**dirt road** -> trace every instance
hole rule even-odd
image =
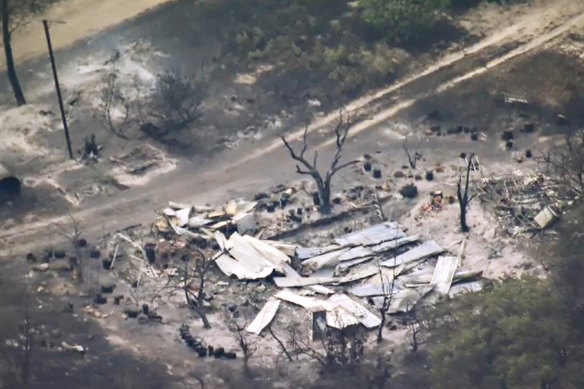
[[[155,7],[172,0],[130,0],[126,1],[114,0],[69,0],[58,3],[47,11],[44,15],[40,15],[29,25],[24,29],[17,32],[13,39],[14,54],[16,62],[23,62],[45,54],[47,49],[41,20],[45,19],[53,21],[64,21],[66,24],[56,23],[51,24],[51,32],[54,49],[58,50],[69,46],[75,42],[121,23]],[[0,68],[5,66],[3,56],[0,60]]]
[[[576,7],[572,4],[562,12],[558,14],[559,2],[552,6],[536,8],[530,13],[512,25],[485,38],[473,45],[460,51],[447,55],[425,69],[385,88],[357,99],[346,106],[348,111],[363,111],[367,114],[375,113],[373,120],[364,122],[351,131],[351,136],[355,136],[362,131],[369,129],[393,116],[431,94],[443,92],[519,56],[532,52],[572,29],[584,23],[584,4]],[[337,112],[334,112],[312,123],[309,127],[309,132],[317,132],[324,127],[333,124],[337,118]],[[274,141],[268,148],[264,148],[256,154],[250,155],[249,159],[257,158],[263,153],[276,149],[281,146],[279,141]],[[513,45],[518,47],[494,58],[489,58],[491,53],[502,47]],[[463,70],[460,75],[449,79],[438,73],[442,71],[450,72],[454,66]],[[375,108],[383,105],[399,92],[400,102],[380,111]],[[406,98],[407,88],[415,90],[421,83],[425,87],[411,99]],[[300,129],[289,135],[289,139],[296,140],[302,137],[304,129]],[[437,84],[430,79],[432,77],[436,80],[448,80]],[[465,62],[479,66],[460,66]]]
[[[354,101],[347,108],[373,114],[373,119],[359,122],[352,131],[353,136],[360,133],[359,143],[352,143],[347,149],[347,157],[354,157],[377,148],[379,140],[374,131],[386,121],[398,113],[413,106],[425,97],[448,90],[520,56],[526,55],[544,47],[558,37],[576,27],[584,24],[584,5],[553,12],[545,8],[534,8],[533,13],[504,30],[495,33],[472,46],[448,55],[422,71],[384,89]],[[281,182],[295,178],[291,164],[281,162],[288,161],[279,141],[273,140],[260,146],[251,144],[243,145],[237,150],[223,153],[201,173],[200,167],[186,164],[171,174],[161,177],[144,187],[123,192],[116,197],[101,200],[97,203],[90,203],[74,215],[86,224],[87,234],[96,236],[103,232],[154,219],[153,209],[160,207],[170,199],[195,203],[208,202],[218,203],[232,196],[252,194],[276,181]],[[65,221],[65,216],[14,228],[0,233],[0,256],[25,252],[29,247],[49,242],[51,237],[50,225]],[[338,113],[334,112],[314,122],[308,129],[316,134],[323,128],[335,120]],[[291,138],[298,138],[303,132],[299,130],[291,134]],[[321,146],[330,145],[327,140],[321,138]],[[366,131],[371,132],[372,136],[363,136]],[[445,143],[436,147],[449,147]]]

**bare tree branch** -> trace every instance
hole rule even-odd
[[[342,155],[342,150],[348,135],[351,124],[351,117],[342,107],[339,111],[339,119],[334,129],[336,150],[331,161],[330,166],[323,177],[317,166],[318,158],[318,149],[314,154],[312,163],[307,160],[304,156],[308,147],[307,137],[308,125],[304,128],[302,148],[298,154],[283,135],[280,137],[285,147],[288,151],[292,159],[298,162],[296,166],[296,173],[304,175],[310,175],[314,180],[317,186],[318,195],[320,200],[319,209],[322,214],[326,214],[330,213],[331,207],[330,201],[332,177],[339,171],[357,162],[358,161],[352,161],[339,165]]]
[[[572,191],[578,196],[584,196],[584,130],[571,131],[565,137],[564,145],[555,147],[540,156],[538,162],[545,164],[547,168],[557,175],[566,188]]]
[[[416,150],[414,151],[414,155],[412,156],[409,150],[407,143],[407,134],[402,145],[408,159],[409,164],[412,169],[415,169],[417,165],[417,161],[421,159],[424,156]]]
[[[379,311],[381,315],[381,323],[378,330],[377,338],[377,342],[380,343],[382,342],[383,338],[382,332],[385,325],[387,314],[393,300],[395,287],[395,269],[394,269],[391,282],[390,284],[386,277],[384,279],[381,267],[379,267],[379,274],[382,287],[383,298],[381,307],[379,307]]]
[[[237,338],[238,342],[243,354],[244,366],[246,374],[250,374],[249,366],[248,362],[251,357],[257,350],[257,345],[253,342],[246,336],[244,334],[244,330],[247,325],[246,323],[240,325],[239,323],[233,322],[233,326],[237,334]]]
[[[204,288],[206,275],[213,261],[207,259],[203,252],[198,249],[194,249],[198,257],[195,261],[195,267],[192,274],[198,278],[199,285],[197,294],[196,295],[190,290],[189,281],[191,273],[189,270],[189,266],[188,259],[185,259],[184,264],[183,285],[183,289],[187,303],[191,309],[193,309],[199,316],[203,322],[204,328],[211,328],[210,322],[209,322],[205,312],[204,303],[205,290]]]
[[[124,94],[119,83],[119,75],[115,66],[112,70],[103,77],[103,86],[100,92],[97,108],[102,125],[106,130],[123,139],[128,139],[125,133],[131,122],[131,117],[132,111],[129,98]]]
[[[268,325],[268,330],[271,335],[277,342],[280,346],[283,352],[291,363],[293,360],[290,354],[284,344],[274,333],[270,325],[269,327]]]

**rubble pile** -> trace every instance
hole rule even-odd
[[[554,222],[559,219],[563,211],[573,204],[574,196],[562,184],[542,175],[533,175],[525,176],[518,172],[512,175],[483,180],[480,190],[479,197],[482,202],[492,204],[498,221],[503,230],[513,236],[524,233],[532,233],[540,231],[548,227]]]
[[[300,306],[313,313],[325,314],[327,326],[340,329],[360,323],[368,329],[381,325],[381,320],[375,313],[384,299],[391,295],[391,303],[387,313],[409,312],[424,296],[453,294],[462,290],[452,291],[451,285],[479,277],[481,273],[473,273],[460,269],[462,254],[458,256],[440,256],[437,261],[431,259],[447,251],[433,241],[419,242],[419,236],[408,236],[400,225],[394,222],[386,222],[338,237],[322,247],[303,247],[292,244],[260,239],[235,232],[228,238],[218,230],[214,234],[219,249],[214,259],[220,270],[228,276],[234,276],[241,280],[254,280],[271,277],[276,286],[282,289],[269,298],[254,320],[247,328],[248,332],[258,334],[275,318],[281,301]],[[477,282],[466,285],[464,289],[473,290],[481,289]]]
[[[155,220],[153,227],[160,233],[168,233],[173,232],[174,234],[191,238],[200,238],[208,240],[213,239],[213,231],[222,231],[228,234],[237,231],[243,233],[256,230],[256,223],[254,214],[251,212],[257,204],[257,202],[236,201],[232,200],[220,209],[216,209],[206,206],[196,206],[185,204],[170,202],[168,207],[163,210],[161,216]]]
[[[228,236],[235,232],[243,235],[249,232],[261,231],[261,236],[274,236],[292,230],[309,222],[318,221],[320,217],[317,211],[318,202],[303,183],[296,187],[290,187],[279,185],[267,192],[260,192],[254,197],[254,201],[232,200],[220,208],[171,202],[161,213],[153,225],[156,232],[164,234],[171,233],[189,238],[203,239],[209,242],[215,241],[214,233],[218,231]],[[332,201],[337,212],[342,212],[363,207],[371,206],[374,198],[373,189],[360,185],[347,189],[333,197]],[[388,190],[387,185],[380,189]]]

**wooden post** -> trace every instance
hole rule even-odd
[[[63,104],[61,92],[59,84],[57,72],[52,47],[49,30],[48,21],[43,19],[43,23],[47,42],[49,53],[55,84],[62,120],[70,159],[74,159],[72,150],[66,116]]]

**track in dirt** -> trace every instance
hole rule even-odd
[[[351,132],[351,136],[373,128],[401,111],[413,106],[416,102],[433,94],[443,92],[508,61],[538,49],[559,36],[584,23],[584,12],[565,20],[551,20],[544,26],[526,28],[525,22],[518,23],[470,47],[446,56],[423,71],[389,87],[354,101],[346,107],[349,109],[365,111],[378,106],[378,101],[394,94],[417,82],[423,82],[441,70],[446,69],[469,58],[470,53],[477,56],[490,47],[514,42],[519,44],[516,48],[498,57],[492,59],[485,65],[460,74],[450,74],[448,81],[442,83],[436,88],[414,96],[401,96],[400,102],[376,114],[372,120],[363,121],[354,126]],[[94,207],[77,212],[73,215],[82,220],[92,220],[92,225],[88,227],[88,233],[95,233],[123,227],[120,223],[120,219],[142,221],[135,214],[150,215],[155,205],[152,199],[158,193],[197,193],[199,197],[214,198],[211,193],[226,192],[237,187],[245,177],[234,175],[233,170],[244,171],[246,164],[265,156],[281,148],[280,141],[275,141],[258,149],[259,151],[213,171],[206,172],[186,184],[183,177],[177,176],[175,180],[164,185],[153,185],[133,197],[123,197],[109,200]],[[2,246],[0,256],[21,252],[31,246],[31,240],[36,246],[50,242],[50,233],[46,227],[67,221],[67,216],[40,221],[6,231],[0,235]],[[315,132],[336,121],[337,113],[335,112],[309,125],[309,132]],[[302,128],[291,134],[289,139],[297,139],[304,133]],[[560,26],[545,31],[548,25]],[[321,143],[321,147],[329,145],[330,141]],[[118,216],[117,220],[111,221],[114,214]],[[197,190],[189,192],[189,188]]]
[[[375,113],[374,119],[365,121],[356,125],[351,129],[350,137],[377,125],[419,101],[435,93],[441,93],[458,85],[510,60],[539,48],[550,41],[568,32],[573,28],[584,23],[584,10],[566,21],[548,20],[544,25],[534,24],[533,20],[547,12],[541,11],[536,15],[525,16],[519,23],[512,25],[493,35],[469,47],[446,56],[422,71],[388,87],[355,100],[345,107],[349,111],[360,111],[366,115],[372,113],[367,107],[375,105],[376,101],[386,98],[417,82],[421,81],[468,58],[494,46],[502,46],[521,42],[530,37],[535,37],[507,53],[491,59],[486,65],[478,67],[461,75],[452,75],[450,80],[441,84],[434,90],[407,98],[402,97],[400,102],[385,110]],[[317,132],[321,129],[335,122],[338,117],[338,113],[334,112],[308,125],[308,132]],[[233,166],[237,166],[251,159],[255,159],[282,146],[278,139],[254,154],[252,154],[236,162]],[[298,140],[303,136],[304,128],[295,131],[286,137],[290,140]],[[331,145],[335,140],[321,143],[319,147]],[[545,28],[556,25],[560,26],[545,32]]]

